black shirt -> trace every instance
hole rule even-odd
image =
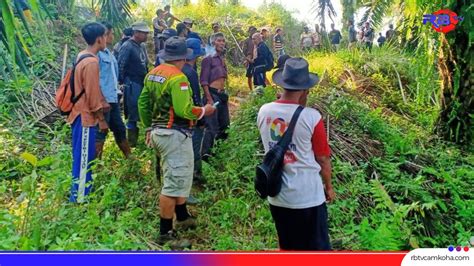
[[[355,42],[357,41],[355,28],[354,27],[352,24],[350,27],[349,25],[349,42]]]
[[[384,36],[379,36],[379,39],[378,37],[377,41],[379,44],[379,46],[381,46],[385,43],[386,39]]]
[[[257,49],[257,58],[255,58],[254,63],[255,68],[258,69],[256,68],[266,67],[267,65],[267,58],[269,57],[269,53],[271,53],[268,47],[265,43],[266,42],[262,42],[258,44]]]
[[[147,67],[148,63],[148,59],[146,49],[144,45],[139,44],[132,39],[129,39],[124,43],[120,49],[118,58],[119,74],[119,83],[122,84],[124,83],[126,78],[128,78],[132,81],[143,85],[145,77],[148,71]]]
[[[127,36],[123,38],[118,42],[117,42],[113,48],[113,54],[118,61],[118,59],[120,49],[123,44],[124,43],[132,37]]]
[[[190,65],[186,63],[183,67],[181,71],[184,73],[188,80],[190,84],[193,94],[192,98],[195,106],[202,106],[202,100],[200,90],[199,78],[197,73],[195,69]]]
[[[336,30],[332,30],[329,34],[329,38],[331,39],[331,44],[339,44],[342,36],[341,35],[340,31]]]

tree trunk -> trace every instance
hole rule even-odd
[[[464,17],[463,21],[458,24],[456,29],[444,35],[440,36],[441,41],[438,67],[442,80],[441,109],[441,113],[438,120],[437,129],[438,133],[445,139],[462,145],[468,149],[472,147],[474,119],[474,75],[472,71],[474,66],[474,53],[472,45],[473,41],[469,37],[470,23],[472,23],[472,17],[467,10],[468,6],[467,1],[455,1],[452,5],[451,10]]]
[[[354,0],[343,0],[342,3],[343,12],[342,16],[343,28],[341,31],[343,31],[347,36],[348,32],[348,23],[350,19],[352,21],[354,26],[356,25],[354,19],[354,15],[356,7],[356,1]]]

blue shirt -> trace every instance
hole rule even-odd
[[[342,37],[340,31],[336,30],[332,30],[329,34],[329,38],[331,39],[331,44],[339,44]]]
[[[106,48],[105,50],[98,53],[99,60],[100,74],[100,85],[102,93],[105,99],[109,103],[118,103],[117,89],[118,91],[118,65],[117,61],[109,49]]]
[[[202,43],[202,40],[198,33],[190,31],[189,30],[187,37],[187,39],[191,38],[195,38],[200,40]]]
[[[183,67],[181,71],[184,73],[188,80],[190,84],[193,94],[192,98],[193,98],[194,105],[198,106],[202,106],[202,100],[200,90],[199,79],[198,75],[193,66],[190,65],[186,63]]]
[[[257,49],[257,58],[255,58],[253,63],[256,68],[267,67],[268,61],[267,63],[268,57],[269,57],[271,52],[266,43],[262,42],[258,44]]]

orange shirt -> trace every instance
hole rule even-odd
[[[99,121],[104,119],[103,117],[102,108],[105,108],[109,106],[101,92],[100,86],[98,57],[95,54],[94,57],[89,57],[82,60],[76,67],[74,81],[75,91],[75,95],[79,95],[84,89],[84,93],[73,107],[71,112],[67,119],[68,124],[72,124],[77,117],[81,114],[82,126],[85,127],[91,127],[96,126]],[[83,51],[78,54],[77,60],[82,55],[89,53],[90,52]]]

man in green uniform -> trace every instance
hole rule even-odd
[[[194,106],[192,98],[192,91],[187,78],[181,70],[185,63],[186,57],[192,55],[192,50],[186,48],[185,38],[171,37],[165,43],[165,48],[159,52],[158,56],[165,61],[146,75],[144,88],[138,102],[139,112],[143,125],[147,128],[146,137],[146,144],[154,149],[160,155],[163,173],[163,185],[160,197],[160,236],[158,240],[160,244],[168,243],[172,249],[190,248],[190,242],[184,239],[179,240],[176,233],[173,229],[173,217],[176,212],[176,226],[176,230],[185,230],[196,226],[195,220],[188,212],[186,205],[186,199],[190,193],[193,176],[194,158],[192,142],[192,128],[195,121],[212,114],[216,108],[209,104],[203,107]]]

